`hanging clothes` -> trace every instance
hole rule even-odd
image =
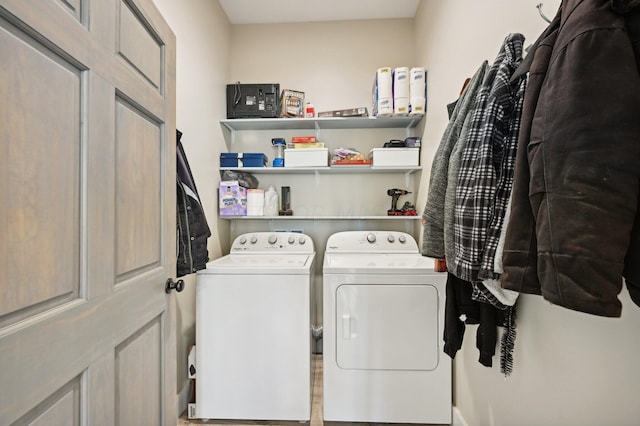
[[[491,367],[497,340],[497,326],[506,327],[501,344],[501,369],[504,374],[510,374],[513,365],[512,352],[515,339],[515,300],[517,293],[500,288],[486,289],[478,276],[482,265],[491,279],[497,278],[500,272],[494,266],[509,201],[523,98],[526,85],[526,76],[511,82],[511,76],[522,60],[522,44],[525,38],[519,34],[510,34],[505,40],[496,59],[490,69],[486,62],[478,69],[458,101],[434,158],[427,201],[423,215],[424,230],[422,253],[427,256],[446,259],[449,271],[445,307],[445,352],[453,358],[461,346],[466,324],[477,324],[476,345],[479,351],[479,363]],[[469,197],[470,204],[465,212],[483,220],[482,224],[471,223],[482,227],[482,234],[473,229],[473,235],[480,239],[475,242],[477,249],[476,267],[467,273],[459,267],[459,251],[474,250],[472,246],[460,247],[459,203]],[[512,303],[507,306],[492,291],[502,294],[511,294]],[[488,237],[492,245],[491,251],[483,250]]]
[[[176,129],[177,139],[177,178],[176,182],[177,190],[177,276],[180,277],[205,268],[208,261],[207,241],[211,234],[186,155],[181,142],[182,133]]]
[[[470,122],[470,112],[475,105],[476,96],[488,67],[488,62],[484,61],[464,89],[460,97],[456,102],[443,136],[434,156],[432,163],[427,200],[422,214],[423,224],[423,235],[422,254],[427,257],[453,259],[453,220],[448,225],[445,219],[447,211],[453,211],[453,198],[455,194],[455,182],[459,167],[459,157],[451,156],[457,146],[462,144],[466,140],[468,128],[465,124]],[[454,152],[461,152],[461,148]],[[449,182],[454,183],[449,187]]]
[[[477,281],[486,248],[487,242],[491,242],[494,255],[499,237],[499,232],[511,187],[510,183],[520,122],[526,77],[511,83],[512,75],[521,62],[522,58],[524,36],[520,34],[510,34],[505,40],[495,61],[486,76],[477,98],[473,113],[471,128],[462,155],[462,163],[457,177],[454,213],[454,233],[455,253],[453,273],[459,278],[469,281]],[[493,269],[493,260],[487,268]]]
[[[537,42],[532,62],[528,65],[531,74],[517,156],[512,205],[512,218],[507,229],[503,259],[502,287],[524,293],[540,294],[550,302],[574,310],[607,317],[621,316],[621,304],[618,298],[624,273],[633,301],[640,302],[640,229],[638,216],[640,185],[640,76],[638,62],[640,23],[640,10],[621,8],[627,14],[618,14],[612,9],[610,0],[569,0],[562,3],[555,18]],[[638,1],[613,1],[613,4],[631,6]]]
[[[476,347],[479,353],[479,363],[488,367],[492,367],[492,359],[495,354],[497,339],[497,325],[502,325],[508,322],[505,311],[499,310],[490,304],[474,301],[471,296],[472,288],[469,282],[458,278],[454,274],[448,273],[446,287],[446,299],[444,329],[444,352],[454,359],[462,344],[467,324],[477,324],[476,339]],[[502,372],[506,374],[510,373],[510,366],[501,363]]]

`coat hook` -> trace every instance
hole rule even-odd
[[[536,7],[538,9],[539,13],[543,20],[544,20],[548,23],[551,23],[551,20],[545,16],[542,10],[543,3],[538,3]]]

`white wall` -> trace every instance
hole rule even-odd
[[[230,23],[217,1],[205,0],[190,0],[186,2],[171,0],[153,0],[175,34],[177,41],[177,128],[183,132],[182,142],[201,198],[212,233],[208,246],[210,258],[218,258],[228,238],[228,222],[217,220],[217,198],[219,154],[226,150],[218,121],[226,116],[226,102],[223,95],[228,74],[230,37]],[[176,293],[177,303],[177,331],[178,391],[182,393],[181,410],[189,388],[186,372],[188,350],[195,340],[195,274],[184,277],[186,285],[183,293]]]
[[[454,360],[454,403],[468,425],[546,425],[640,425],[640,371],[637,367],[637,355],[640,351],[640,335],[637,330],[640,319],[640,309],[632,303],[625,290],[621,296],[623,307],[622,319],[601,318],[550,305],[538,296],[522,295],[518,303],[517,334],[514,373],[506,379],[499,372],[499,356],[494,357],[494,368],[487,368],[479,365],[475,339],[476,326],[467,327],[463,347]],[[447,124],[446,104],[457,98],[465,78],[470,77],[485,59],[492,63],[505,37],[509,32],[520,32],[526,36],[525,47],[534,42],[546,26],[535,7],[538,1],[494,0],[488,3],[471,0],[423,0],[416,17],[416,62],[428,69],[428,110],[424,136],[425,145],[432,149],[425,154],[431,159]],[[558,0],[544,3],[543,11],[551,19],[560,5]],[[422,197],[417,206],[424,206],[428,173],[423,173]]]
[[[237,81],[244,83],[280,83],[281,87],[302,90],[318,111],[371,105],[371,90],[376,68],[383,67],[411,66],[414,59],[413,19],[390,19],[388,20],[346,21],[339,22],[262,25],[232,25],[230,83]]]

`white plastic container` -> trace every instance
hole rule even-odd
[[[264,216],[278,216],[279,204],[279,199],[278,194],[273,185],[270,185],[268,189],[264,194],[264,208],[263,210]]]
[[[419,148],[375,148],[370,151],[369,156],[372,160],[372,167],[411,167],[419,165]]]
[[[292,149],[284,149],[285,168],[296,167],[327,167],[329,163],[329,153],[327,148],[296,148]]]
[[[247,216],[263,216],[264,204],[264,190],[260,189],[247,189]]]

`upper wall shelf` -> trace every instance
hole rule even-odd
[[[405,116],[403,117],[351,117],[341,118],[337,117],[307,118],[268,118],[246,119],[228,119],[220,121],[221,125],[230,131],[239,130],[272,130],[295,129],[351,129],[374,128],[409,128],[416,127],[423,118],[423,116],[409,117]]]

